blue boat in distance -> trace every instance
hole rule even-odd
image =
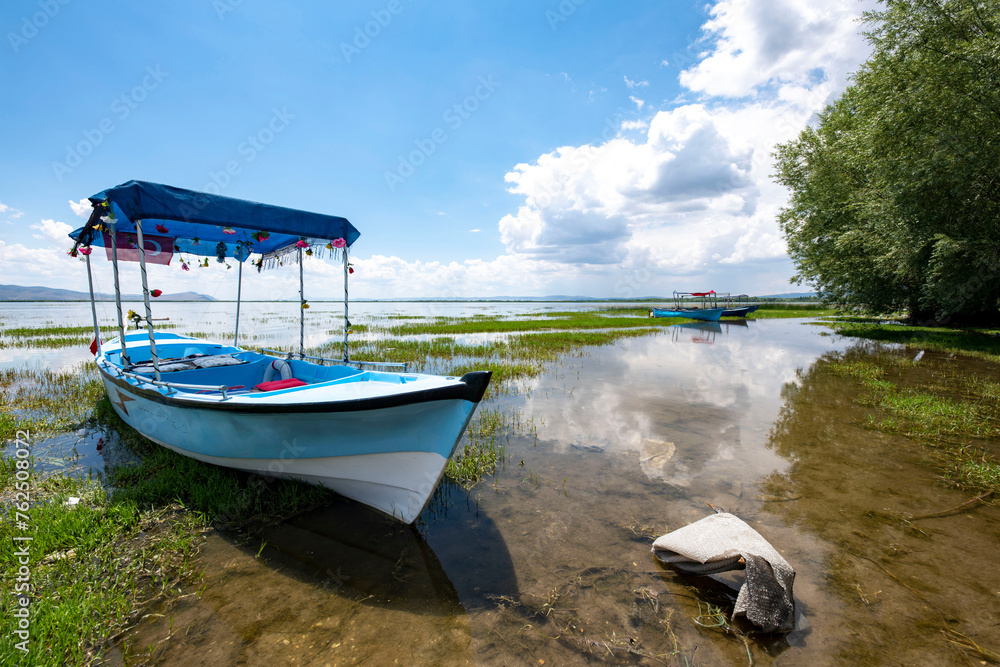
[[[651,317],[673,317],[684,318],[714,322],[718,322],[723,313],[724,309],[720,308],[708,308],[704,309],[696,308],[662,308],[654,307],[650,312]]]
[[[724,308],[715,307],[715,303],[710,304],[709,300],[715,296],[715,290],[706,292],[688,293],[673,291],[674,307],[653,307],[650,312],[650,317],[678,317],[704,321],[717,322],[723,314]],[[688,307],[683,305],[686,299],[692,298],[701,298],[701,307]]]
[[[749,296],[745,294],[738,295],[733,297],[727,294],[725,296],[725,308],[721,317],[734,317],[745,318],[757,310],[760,305],[749,305]]]

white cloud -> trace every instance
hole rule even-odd
[[[627,138],[620,134],[601,143],[561,147],[530,162],[516,165],[506,176],[510,192],[525,198],[516,211],[500,219],[500,233],[509,255],[529,259],[550,268],[563,265],[563,273],[584,281],[603,274],[603,294],[612,295],[624,280],[632,294],[666,293],[688,281],[701,288],[785,291],[792,269],[776,217],[788,194],[771,180],[774,145],[796,137],[812,116],[845,88],[848,74],[868,56],[856,19],[874,1],[834,0],[819,6],[805,0],[718,0],[704,29],[710,43],[697,63],[681,73],[681,83],[702,97],[698,103],[685,103],[658,111],[650,122],[621,121],[621,132],[648,128],[644,138]],[[704,283],[713,275],[739,284]],[[630,95],[629,99],[641,110],[646,102]],[[640,84],[624,77],[630,90]]]
[[[50,219],[44,219],[35,225],[31,225],[31,229],[39,230],[42,234],[33,234],[34,238],[68,246],[73,242],[67,235],[74,229],[70,225]]]
[[[76,286],[86,286],[86,274],[84,265],[76,259],[69,258],[65,252],[71,247],[67,237],[67,243],[55,246],[47,245],[41,248],[31,248],[19,243],[10,243],[0,240],[0,271],[5,283],[29,286],[39,285],[57,288],[82,289]]]
[[[481,232],[481,229],[477,228],[475,229],[470,229],[469,231],[472,233],[477,233]]]
[[[22,211],[0,202],[0,214],[7,218],[7,222],[20,218],[23,214],[23,211]]]
[[[623,121],[620,126],[622,131],[634,130],[641,129],[645,129],[649,127],[648,123],[642,120],[633,120],[629,121]]]
[[[863,10],[876,8],[874,0],[832,0],[822,3],[805,0],[719,0],[710,10],[711,19],[702,27],[712,47],[707,57],[680,74],[680,83],[693,91],[715,96],[742,97],[760,95],[762,87],[777,83],[813,89],[821,78],[832,82],[834,89],[841,89],[848,73],[864,60],[868,50],[863,38],[858,33],[860,26],[857,20]]]
[[[88,198],[84,198],[76,202],[69,200],[69,204],[74,214],[81,217],[89,217],[92,209],[92,205]]]
[[[637,81],[631,80],[626,76],[624,76],[624,80],[627,87],[630,89],[638,87],[648,86],[649,82],[644,80],[642,81]]]

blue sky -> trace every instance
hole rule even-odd
[[[367,298],[567,294],[616,298],[702,289],[763,294],[801,290],[788,282],[793,272],[774,218],[786,195],[769,180],[774,142],[790,140],[836,95],[868,53],[855,20],[871,2],[832,0],[820,8],[808,0],[736,0],[612,3],[595,0],[488,3],[406,0],[343,3],[219,0],[131,3],[70,0],[8,0],[0,10],[0,83],[5,91],[0,128],[0,270],[3,283],[85,288],[83,264],[65,255],[64,233],[86,221],[79,201],[117,183],[139,179],[348,217],[363,233],[354,249],[352,294]],[[235,295],[235,278],[218,267],[184,273],[175,264],[155,270],[154,283],[165,291],[194,290],[224,298]],[[313,297],[335,296],[336,266],[308,262]],[[293,289],[298,277],[289,272],[244,287],[251,297],[270,296],[278,286]],[[100,262],[98,284],[110,287],[109,269]]]

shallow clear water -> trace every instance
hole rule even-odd
[[[972,496],[939,483],[934,451],[905,438],[865,429],[869,409],[857,404],[858,384],[829,370],[828,361],[842,356],[905,355],[904,350],[844,339],[804,320],[763,320],[737,324],[677,326],[565,357],[513,394],[491,403],[519,413],[535,431],[509,439],[505,469],[469,493],[444,482],[416,528],[405,528],[346,500],[267,529],[259,541],[245,546],[225,535],[212,534],[199,558],[205,592],[177,601],[140,626],[129,641],[136,658],[151,644],[158,663],[405,664],[748,664],[748,649],[756,664],[966,664],[956,645],[967,640],[995,653],[1000,649],[1000,569],[991,566],[1000,543],[1000,511],[994,505],[906,523],[899,519],[957,507]],[[796,570],[797,629],[788,636],[740,636],[712,626],[707,604],[730,608],[741,573],[691,578],[659,564],[650,553],[652,538],[711,514],[709,504],[739,515],[765,537]],[[927,353],[915,367],[900,370],[900,382],[935,379],[940,385],[971,374],[1000,382],[1000,368],[984,362]],[[412,315],[529,312],[550,304],[364,304],[371,316]],[[269,320],[289,313],[263,310],[249,317]],[[223,319],[220,305],[197,323]],[[271,336],[269,321],[260,321],[258,334]]]

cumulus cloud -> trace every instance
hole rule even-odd
[[[51,242],[67,244],[71,242],[68,235],[73,229],[73,227],[65,223],[49,219],[42,219],[39,224],[31,225],[31,229],[39,230],[41,234],[33,234],[34,238]]]
[[[680,82],[690,90],[714,96],[731,97],[758,96],[761,88],[777,82],[808,89],[815,87],[818,77],[833,82],[835,88],[841,87],[848,73],[864,60],[868,48],[858,32],[860,27],[857,20],[862,11],[877,6],[872,0],[833,0],[819,4],[809,0],[718,0],[710,10],[711,19],[703,26],[705,38],[712,45],[709,55],[681,73]]]
[[[81,217],[87,217],[90,215],[92,208],[91,202],[86,197],[76,202],[69,200],[69,204],[74,214]]]
[[[785,285],[791,273],[785,244],[775,219],[788,194],[771,180],[773,146],[796,136],[813,115],[844,89],[848,76],[868,55],[856,18],[875,1],[833,0],[820,6],[805,0],[718,0],[711,9],[701,52],[679,76],[682,84],[701,98],[695,103],[681,103],[658,111],[649,122],[622,120],[618,136],[583,146],[564,146],[514,167],[506,176],[510,192],[525,197],[521,206],[500,221],[500,233],[508,254],[560,265],[581,277],[603,265],[617,265],[612,275],[627,275],[636,288],[663,293],[668,281],[722,272],[772,276],[783,272]],[[643,138],[622,137],[622,131],[648,129]],[[629,99],[641,110],[646,102],[629,94]],[[642,85],[625,77],[629,90]]]

